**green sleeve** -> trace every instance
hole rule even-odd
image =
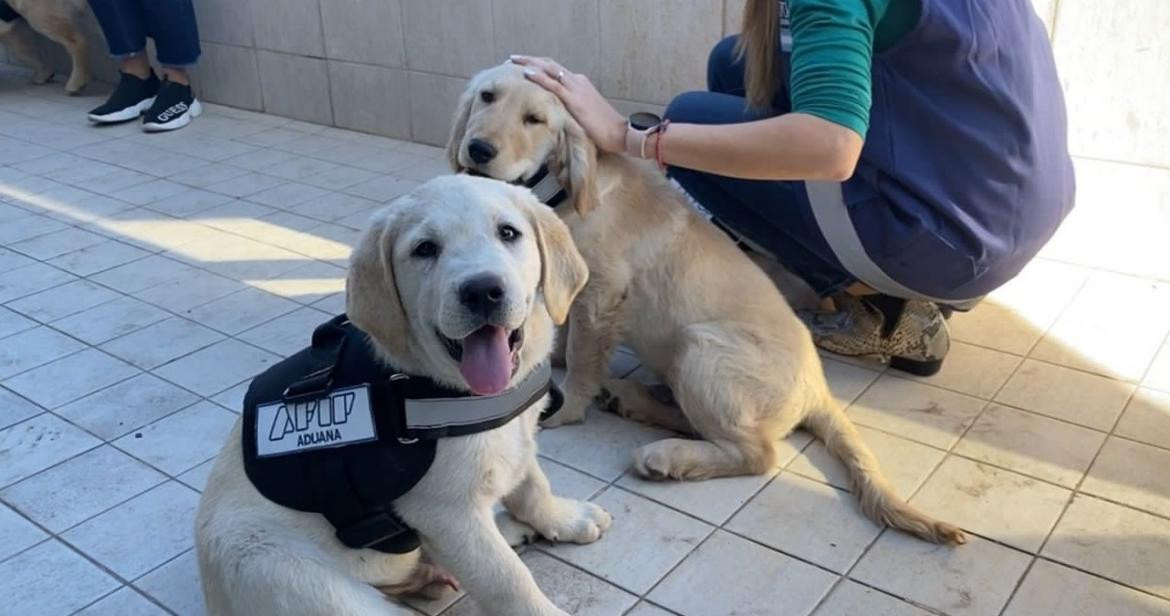
[[[793,42],[790,63],[790,94],[793,111],[813,115],[853,130],[864,138],[868,127],[871,102],[871,69],[875,31],[892,0],[791,0],[789,6]]]

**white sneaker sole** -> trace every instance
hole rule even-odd
[[[104,115],[88,114],[88,119],[92,122],[100,124],[107,124],[125,122],[138,118],[153,105],[155,98],[151,97],[142,101],[136,105],[114,112]]]
[[[198,117],[202,111],[201,105],[197,99],[194,99],[187,112],[172,121],[162,124],[150,122],[145,122],[142,129],[146,132],[162,132],[180,129],[188,125],[194,117]]]

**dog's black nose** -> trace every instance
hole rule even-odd
[[[504,283],[502,279],[495,275],[489,274],[475,277],[463,283],[459,289],[459,300],[465,307],[473,313],[485,317],[489,317],[498,309],[505,299]]]
[[[492,160],[497,155],[497,149],[490,143],[484,140],[476,138],[471,140],[468,145],[468,155],[476,164],[484,164]]]

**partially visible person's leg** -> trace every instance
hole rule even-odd
[[[144,129],[149,132],[166,131],[182,128],[201,113],[201,105],[192,92],[188,72],[188,68],[196,63],[201,53],[198,30],[192,0],[143,0],[145,22],[150,36],[155,42],[157,58],[163,69],[164,78],[158,95],[153,106],[146,113],[144,119]]]
[[[823,312],[805,311],[801,314],[821,348],[846,355],[879,355],[889,358],[894,367],[918,374],[936,373],[949,348],[949,335],[938,307],[931,302],[875,295],[841,264],[817,223],[803,183],[736,179],[672,167],[668,173],[724,227],[770,254],[780,264],[805,281],[820,297],[838,296],[839,304]],[[714,124],[744,122],[787,111],[789,107],[784,85],[775,95],[772,110],[750,110],[743,96],[743,67],[736,53],[733,37],[718,43],[710,55],[708,70],[709,92],[688,92],[673,99],[665,116],[675,122]]]
[[[817,226],[802,183],[735,179],[671,166],[669,173],[700,205],[714,216],[717,223],[767,253],[789,270],[801,278],[821,296],[827,296],[841,291],[856,280],[840,264]],[[744,108],[744,99],[733,95],[709,92],[689,92],[675,98],[666,111],[666,117],[675,122],[700,123],[730,123],[757,119],[760,115]]]
[[[91,121],[101,124],[123,122],[136,119],[153,104],[160,85],[150,66],[145,54],[147,32],[143,4],[156,0],[88,0],[106,40],[111,55],[120,61],[120,82],[104,104],[91,111],[88,116]]]

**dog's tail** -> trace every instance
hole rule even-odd
[[[864,514],[875,521],[910,533],[928,541],[945,544],[961,544],[967,542],[963,531],[956,526],[936,520],[913,507],[895,493],[883,474],[876,459],[838,403],[828,394],[826,403],[805,418],[803,425],[824,442],[829,452],[842,461],[848,470],[855,495],[860,499],[860,508]]]

